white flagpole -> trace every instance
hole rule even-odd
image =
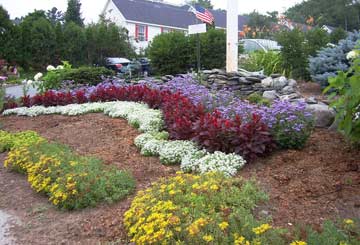
[[[228,0],[227,17],[227,30],[226,28],[227,36],[227,50],[226,71],[229,72],[234,72],[238,71],[238,0]]]

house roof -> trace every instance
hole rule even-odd
[[[188,5],[181,6],[177,6],[159,2],[155,2],[144,0],[113,0],[114,3],[127,20],[135,21],[154,24],[159,25],[175,27],[187,29],[189,25],[197,24],[194,14],[188,11],[189,7]],[[210,10],[215,18],[215,23],[216,27],[226,28],[226,11],[222,10]],[[243,16],[239,16],[239,30],[242,30],[243,26],[247,23],[247,18]]]

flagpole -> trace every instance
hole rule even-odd
[[[201,63],[200,54],[201,56],[200,50],[201,52],[200,47],[200,35],[201,34],[197,33],[197,69],[198,77],[199,77],[201,69]],[[196,24],[199,24],[199,22],[197,18],[196,19]]]
[[[227,35],[227,50],[226,71],[229,72],[237,72],[238,70],[238,0],[228,0],[227,13],[227,27],[226,31]]]

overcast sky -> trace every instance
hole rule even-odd
[[[56,7],[64,12],[66,10],[67,0],[0,0],[0,4],[9,12],[11,18],[20,17],[25,15],[35,9],[40,10],[40,9],[45,10],[51,9],[52,7]],[[268,11],[277,11],[281,12],[297,3],[302,2],[302,0],[239,0],[240,4],[239,10],[239,14],[246,13],[256,10],[262,13],[266,13]],[[102,10],[107,0],[81,0],[82,6],[82,14],[86,22],[96,21],[98,16]],[[213,5],[217,8],[226,9],[227,0],[212,0]],[[169,3],[180,4],[185,2],[184,0],[164,0]]]

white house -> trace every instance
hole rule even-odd
[[[198,23],[194,14],[188,11],[189,5],[179,6],[166,3],[146,0],[108,0],[106,3],[102,13],[108,18],[120,26],[125,27],[128,31],[129,38],[131,39],[138,52],[146,48],[155,36],[165,32],[176,31],[180,31],[187,32],[188,26]],[[215,19],[215,24],[217,28],[226,28],[226,11],[222,10],[211,10],[212,13]],[[245,23],[246,25],[246,17],[242,16],[239,16],[239,31],[241,31]]]

